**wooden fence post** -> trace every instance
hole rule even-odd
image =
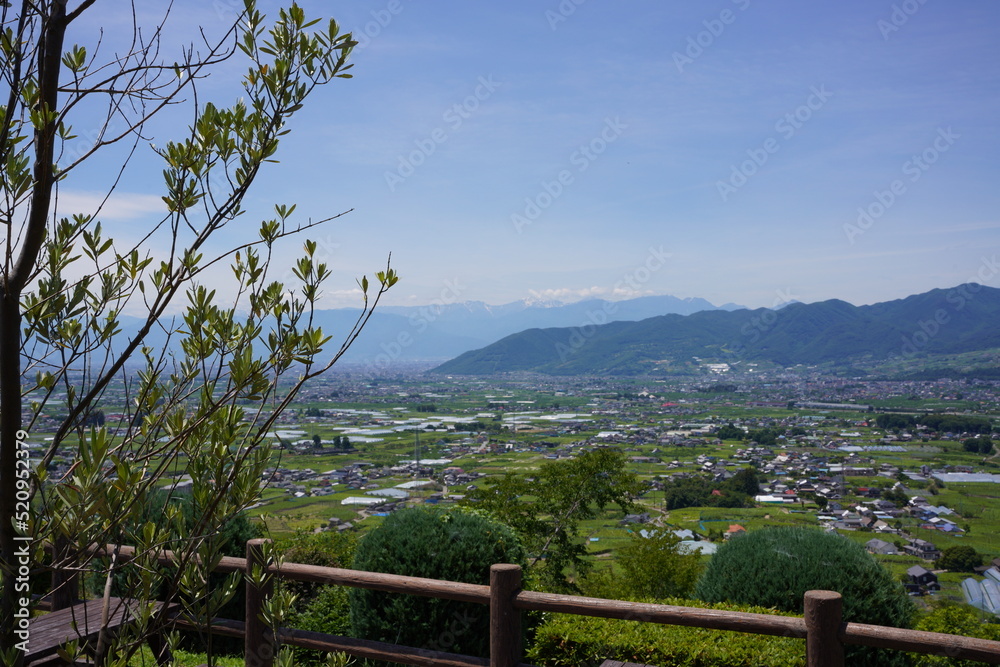
[[[816,590],[806,592],[804,598],[804,618],[807,632],[806,647],[807,667],[844,667],[844,651],[838,636],[841,627],[843,602],[841,595],[837,592]]]
[[[514,599],[521,589],[522,575],[520,566],[511,564],[493,564],[490,569],[490,667],[516,667],[521,661],[521,632],[520,611],[513,606]]]
[[[73,545],[67,537],[61,536],[56,538],[52,554],[51,606],[49,610],[54,611],[71,607],[79,600],[79,576],[75,569],[71,569],[77,564],[73,552]]]
[[[263,605],[273,592],[273,577],[266,576],[262,586],[257,586],[250,580],[255,566],[263,569],[267,565],[263,557],[262,545],[270,540],[256,538],[248,541],[246,545],[246,582],[245,667],[272,667],[274,658],[273,629],[266,624],[262,617]]]

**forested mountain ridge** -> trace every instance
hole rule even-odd
[[[745,362],[770,362],[781,366],[808,365],[847,365],[861,361],[875,361],[961,353],[1000,348],[1000,290],[971,283],[948,289],[937,289],[901,299],[859,307],[837,299],[809,304],[793,303],[779,310],[766,309],[700,312],[687,315],[665,315],[634,322],[619,322],[564,328],[533,329],[514,334],[482,349],[468,352],[436,368],[436,372],[458,374],[484,374],[515,371],[530,371],[554,374],[641,374],[695,361],[737,364]]]

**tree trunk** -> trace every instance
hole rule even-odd
[[[16,509],[16,461],[22,412],[21,381],[21,296],[36,265],[50,215],[52,189],[54,184],[54,149],[56,129],[55,123],[50,121],[34,132],[35,161],[33,167],[34,180],[26,223],[22,231],[20,253],[15,262],[13,257],[7,257],[5,264],[9,268],[0,285],[0,562],[3,566],[3,587],[0,596],[0,646],[13,646],[15,602],[22,596],[14,590],[16,562],[14,517]],[[41,4],[37,10],[26,2],[22,4],[21,12],[34,11],[42,12],[37,54],[37,74],[39,99],[47,112],[56,110],[62,51],[66,25],[66,3],[61,1]],[[13,229],[7,229],[10,237],[17,237]],[[8,252],[15,252],[8,245]]]

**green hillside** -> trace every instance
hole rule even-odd
[[[1000,348],[1000,290],[968,283],[949,290],[940,289],[894,301],[858,307],[836,299],[810,304],[795,303],[780,310],[705,311],[685,316],[666,315],[635,322],[619,322],[570,328],[534,329],[512,335],[484,348],[466,353],[438,367],[435,372],[454,374],[485,374],[516,371],[531,371],[557,375],[603,374],[638,375],[691,362],[695,358],[705,362],[766,362],[782,366],[819,365],[834,368],[861,362],[926,359]]]

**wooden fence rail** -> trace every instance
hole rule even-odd
[[[1000,664],[1000,641],[855,623],[843,623],[841,594],[829,591],[807,591],[804,601],[804,618],[609,600],[520,590],[521,567],[507,564],[492,565],[489,586],[293,563],[265,566],[261,559],[262,540],[248,541],[247,558],[224,557],[214,570],[218,572],[244,572],[247,576],[246,623],[221,619],[214,620],[209,628],[179,617],[177,626],[204,629],[218,634],[244,638],[247,667],[272,667],[275,648],[270,641],[276,634],[279,644],[326,651],[342,651],[358,657],[385,660],[409,665],[467,667],[527,667],[522,662],[520,611],[530,610],[799,638],[805,640],[807,667],[844,667],[843,645],[860,645]],[[355,587],[488,605],[490,613],[490,659],[284,628],[275,632],[264,624],[262,610],[273,586],[273,577],[297,581]],[[254,568],[271,576],[262,588],[252,585],[251,577]],[[163,552],[158,558],[164,565],[176,562],[172,552]],[[135,552],[129,547],[118,548],[119,558],[127,559]],[[111,546],[92,550],[95,554],[111,553]],[[64,583],[67,575],[54,573]]]

